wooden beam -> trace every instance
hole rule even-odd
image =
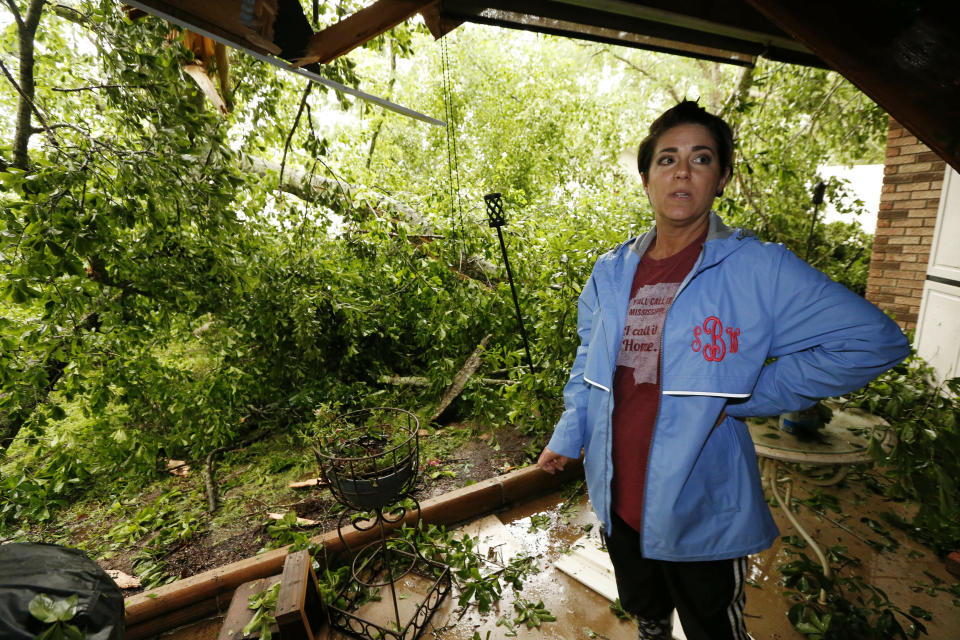
[[[362,9],[312,36],[303,57],[294,61],[294,65],[301,66],[316,62],[326,64],[403,22],[436,0],[379,0],[372,5]]]
[[[465,22],[461,19],[453,19],[441,14],[441,7],[440,2],[433,2],[420,12],[424,20],[426,25],[436,41]]]

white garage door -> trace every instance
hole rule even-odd
[[[940,380],[960,376],[960,174],[948,166],[944,178],[943,188],[919,314],[915,342],[918,353],[934,367]]]

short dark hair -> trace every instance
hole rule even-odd
[[[683,100],[659,116],[650,126],[648,134],[639,146],[638,157],[638,168],[641,175],[646,179],[659,138],[668,130],[683,124],[698,124],[707,128],[716,144],[721,176],[728,169],[732,170],[733,160],[733,135],[730,126],[720,117],[709,113],[695,101]]]

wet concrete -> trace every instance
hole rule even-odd
[[[797,505],[795,513],[800,523],[823,549],[835,545],[846,547],[845,555],[855,562],[840,568],[840,576],[861,576],[864,582],[882,590],[896,607],[908,612],[914,605],[930,613],[931,621],[922,620],[928,635],[922,637],[934,640],[957,640],[960,636],[960,607],[953,604],[954,596],[942,589],[959,581],[946,571],[942,561],[930,550],[884,522],[883,512],[910,518],[910,506],[886,500],[869,489],[862,475],[854,474],[837,486],[819,487],[801,472],[794,470],[791,475],[795,482],[794,497],[803,500],[821,494],[836,501],[836,510],[819,508],[820,514],[805,504]],[[764,591],[780,591],[776,566],[789,559],[788,550],[797,550],[782,539],[796,533],[779,508],[773,508],[772,512],[782,535],[771,548],[752,559],[752,566],[762,568],[760,575],[765,577]],[[767,618],[782,618],[791,603],[781,597],[769,605]],[[872,529],[868,520],[877,523],[889,532],[883,535]],[[747,611],[757,612],[750,599],[756,594],[752,590],[748,592]],[[940,589],[928,590],[939,582]],[[799,634],[783,638],[803,638]],[[767,636],[754,633],[758,640]],[[899,617],[905,629],[908,623]],[[805,550],[810,558],[814,557],[812,552]]]
[[[569,506],[557,492],[502,513],[477,520],[460,529],[481,539],[482,552],[505,562],[521,550],[535,557],[540,571],[526,579],[519,595],[506,586],[500,603],[483,615],[473,605],[464,610],[456,606],[456,588],[435,613],[424,636],[445,640],[501,640],[511,637],[538,637],[567,640],[582,639],[632,640],[637,637],[634,624],[616,619],[607,599],[558,570],[554,565],[585,533],[595,535],[598,523],[584,496]],[[820,489],[796,474],[794,497],[804,499],[819,491],[834,497],[841,512],[827,511],[826,518],[799,504],[795,515],[821,546],[843,545],[854,563],[841,569],[843,575],[861,575],[866,582],[883,590],[894,604],[905,611],[916,605],[929,612],[932,619],[925,623],[930,640],[956,640],[960,635],[960,608],[954,605],[952,594],[934,588],[939,580],[944,588],[956,581],[933,553],[894,530],[886,536],[874,532],[862,518],[883,522],[881,512],[905,509],[870,492],[856,477],[847,479],[841,486]],[[746,611],[748,629],[756,640],[803,640],[804,636],[793,629],[786,616],[793,601],[785,596],[777,566],[790,560],[793,547],[782,539],[797,533],[776,506],[772,511],[783,536],[768,550],[751,557]],[[534,603],[540,601],[558,619],[531,629],[496,624],[502,617],[512,621],[517,616],[512,606],[518,596]],[[398,588],[402,610],[408,611],[421,590],[406,582]],[[393,617],[389,596],[369,608],[368,615],[387,620]],[[877,551],[870,543],[896,544],[894,549]]]

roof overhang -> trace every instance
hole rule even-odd
[[[379,0],[325,29],[305,37],[296,54],[283,56],[301,66],[329,62],[420,12],[437,39],[467,21],[559,35],[742,65],[753,65],[759,56],[778,61],[837,70],[949,163],[960,171],[960,39],[956,33],[960,11],[955,3],[919,0],[913,2],[853,0],[688,0],[681,4],[671,0]],[[266,57],[272,51],[260,45],[240,19],[241,0],[138,0],[134,4],[159,15],[174,16],[180,24],[193,25],[225,42]],[[293,2],[299,7],[299,0],[278,0],[280,4]]]
[[[472,22],[553,34],[740,65],[752,65],[760,55],[775,60],[812,66],[826,66],[817,56],[743,1],[694,0],[683,3],[667,0],[648,0],[644,2],[630,2],[622,0],[515,0],[511,1],[469,0],[442,0],[433,5],[425,16],[435,37],[439,37],[461,22]]]
[[[748,0],[759,11],[798,41],[803,43],[870,97],[955,169],[960,172],[960,10],[959,3],[917,0],[910,2],[853,0],[838,2],[812,2],[804,0]]]

